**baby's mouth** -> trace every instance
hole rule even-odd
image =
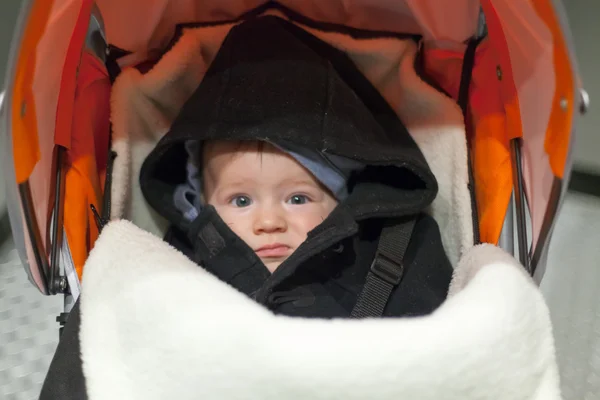
[[[269,244],[261,247],[255,250],[256,254],[261,258],[278,258],[287,257],[291,251],[290,247],[286,245],[278,243],[272,243],[274,244]]]

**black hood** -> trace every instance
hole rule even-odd
[[[359,161],[368,167],[350,179],[350,194],[344,203],[358,219],[401,216],[418,213],[432,202],[437,192],[437,183],[423,156],[405,127],[388,104],[345,54],[291,23],[277,17],[269,16],[249,20],[232,28],[198,88],[184,106],[168,133],[163,137],[144,162],[140,175],[141,189],[151,206],[173,223],[185,229],[185,223],[180,213],[173,205],[173,194],[176,186],[185,181],[187,155],[183,143],[192,140],[224,139],[235,140],[263,140],[275,143],[289,143]]]

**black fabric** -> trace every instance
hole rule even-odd
[[[415,222],[413,217],[399,221],[392,220],[388,225],[383,227],[376,254],[366,278],[364,286],[351,313],[351,318],[378,317],[382,316],[393,290],[401,281],[404,271],[403,260],[411,238]]]
[[[80,326],[80,322],[79,299],[69,314],[69,318],[64,328],[56,351],[50,366],[40,393],[39,400],[84,400],[88,399],[82,367],[79,332]],[[58,323],[56,333],[58,336]]]
[[[116,55],[111,52],[113,51],[109,51],[106,55],[106,60],[105,64],[109,77],[111,84],[113,84],[116,79],[121,72],[121,70],[119,64],[118,64]]]
[[[409,217],[416,221],[411,242],[406,252],[404,278],[392,292],[383,312],[384,316],[424,315],[430,313],[444,301],[452,273],[452,269],[442,247],[439,231],[434,219],[421,213],[437,195],[437,183],[423,156],[405,127],[388,104],[345,54],[291,23],[277,17],[269,16],[252,19],[238,25],[230,31],[196,91],[186,103],[171,128],[145,160],[140,173],[140,187],[149,204],[173,224],[165,240],[210,272],[276,313],[294,316],[331,318],[350,317],[373,261],[383,226],[390,219]],[[187,222],[173,204],[174,189],[186,179],[185,164],[188,157],[183,144],[190,140],[206,141],[213,139],[236,140],[262,140],[283,145],[288,143],[360,161],[367,167],[349,180],[349,196],[321,224],[308,234],[307,240],[271,274],[256,255],[224,222],[212,207],[205,207],[195,221]]]
[[[204,266],[220,279],[229,283],[244,293],[254,293],[260,289],[265,281],[269,278],[270,274],[259,258],[249,246],[229,229],[219,217],[213,207],[207,206],[205,211],[195,220],[188,234],[190,241],[193,245],[194,251],[193,259],[200,265]]]
[[[276,143],[290,143],[354,159],[374,166],[368,171],[380,181],[370,183],[365,198],[354,198],[357,212],[369,218],[380,213],[380,207],[400,216],[418,212],[431,203],[437,192],[437,183],[422,154],[393,110],[344,53],[323,42],[296,26],[280,18],[269,16],[249,21],[232,28],[197,90],[184,106],[171,128],[143,163],[140,176],[141,189],[150,205],[186,232],[190,227],[172,206],[174,188],[186,176],[180,172],[186,157],[182,144],[189,140],[227,139],[232,140],[266,140]],[[370,179],[364,178],[361,183],[367,184]]]

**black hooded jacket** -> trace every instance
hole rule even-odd
[[[429,314],[445,300],[453,270],[443,250],[438,226],[432,218],[422,212],[436,197],[437,183],[422,154],[396,114],[346,55],[298,27],[280,18],[269,16],[244,22],[231,30],[198,88],[184,106],[171,128],[145,160],[140,175],[141,188],[149,204],[172,224],[166,240],[213,274],[277,313],[307,317],[349,317],[363,288],[376,252],[383,224],[404,218],[417,220],[403,261],[404,269],[402,281],[394,288],[383,316],[411,316]],[[205,141],[210,139],[239,140],[262,140],[277,144],[287,143],[359,161],[367,167],[350,178],[349,195],[321,224],[308,234],[307,240],[271,275],[255,252],[232,232],[211,206],[205,206],[194,221],[188,222],[173,204],[174,188],[185,181],[187,154],[183,144],[191,140]]]

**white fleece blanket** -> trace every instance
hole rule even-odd
[[[451,262],[455,267],[461,254],[473,244],[472,212],[469,194],[465,130],[461,111],[455,102],[423,82],[417,75],[413,65],[418,46],[413,41],[388,38],[376,39],[356,39],[344,34],[319,31],[302,26],[308,31],[325,41],[347,52],[360,70],[382,94],[395,110],[423,152],[439,183],[439,194],[429,211],[439,224],[445,248]],[[162,236],[167,223],[146,204],[138,184],[139,172],[144,159],[168,129],[184,103],[196,89],[232,24],[213,27],[187,29],[176,45],[145,75],[132,68],[124,69],[115,83],[112,94],[113,148],[118,154],[114,164],[112,195],[112,219],[127,218],[145,230]]]
[[[89,400],[238,399],[313,399],[375,399],[466,400],[470,399],[519,400],[553,400],[561,398],[548,310],[536,286],[513,258],[494,246],[484,245],[472,248],[463,256],[455,272],[449,299],[431,316],[410,319],[320,320],[276,316],[200,268],[158,238],[126,221],[111,222],[105,229],[86,263],[83,281],[80,334],[84,376]]]

